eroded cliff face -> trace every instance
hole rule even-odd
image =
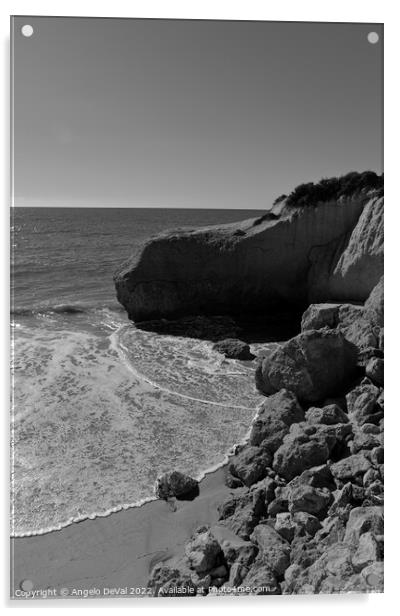
[[[232,314],[269,311],[281,305],[302,304],[313,301],[350,299],[349,295],[354,292],[352,299],[364,301],[382,274],[383,264],[383,202],[370,193],[337,202],[322,203],[318,206],[290,210],[284,207],[280,214],[219,226],[167,232],[147,241],[140,252],[121,267],[114,277],[118,299],[134,321],[198,314]]]
[[[369,199],[365,205],[356,225],[348,235],[343,237],[341,242],[320,249],[316,247],[311,254],[312,265],[308,278],[309,301],[326,301],[330,299],[335,299],[364,302],[372,289],[379,281],[383,273],[384,237],[384,210],[383,197]]]

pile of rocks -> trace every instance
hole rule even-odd
[[[185,548],[185,554],[175,561],[158,565],[152,571],[149,585],[157,596],[178,593],[177,589],[187,587],[195,594],[223,593],[240,594],[272,594],[358,592],[383,592],[383,500],[384,456],[383,333],[383,279],[373,291],[365,306],[356,308],[350,323],[346,320],[352,309],[343,304],[311,305],[303,316],[302,332],[260,361],[257,371],[257,385],[267,396],[253,424],[248,442],[240,448],[230,460],[225,478],[232,494],[219,506],[219,521],[215,525],[198,529]]]

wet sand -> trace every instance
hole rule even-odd
[[[111,514],[107,517],[75,523],[60,530],[37,536],[11,539],[11,596],[18,599],[22,588],[38,590],[55,589],[55,597],[61,597],[60,589],[66,589],[63,594],[73,597],[92,589],[91,598],[98,596],[111,596],[106,589],[121,589],[128,592],[119,596],[132,596],[132,590],[146,587],[150,569],[158,562],[169,559],[182,552],[184,544],[196,528],[203,524],[212,524],[218,519],[217,506],[231,490],[224,483],[225,467],[204,477],[200,484],[200,494],[192,501],[175,501],[175,505],[159,500],[147,503],[142,506]]]

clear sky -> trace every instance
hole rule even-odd
[[[342,24],[101,19],[29,17],[13,18],[14,96],[14,205],[236,208],[264,209],[280,194],[289,192],[297,184],[355,170],[382,170],[382,84],[383,30],[379,24]],[[366,37],[371,30],[381,35],[378,43],[372,45]],[[25,23],[33,26],[33,35],[25,38],[20,31]]]

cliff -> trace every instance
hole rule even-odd
[[[287,304],[305,305],[313,301],[365,301],[383,273],[383,198],[378,190],[363,190],[309,206],[292,207],[284,199],[278,208],[258,219],[250,219],[237,223],[193,229],[184,229],[163,233],[147,241],[140,252],[134,256],[117,271],[114,278],[118,300],[126,309],[130,318],[136,321],[199,314],[234,314],[271,311]]]

